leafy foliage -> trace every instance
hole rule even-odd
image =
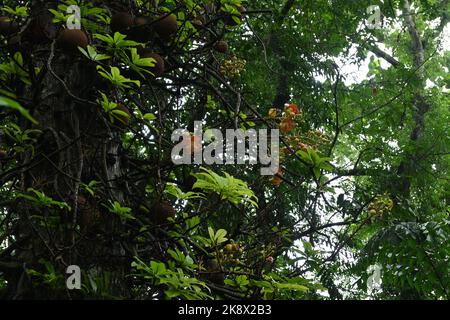
[[[197,179],[196,183],[194,184],[193,189],[199,188],[198,189],[215,193],[219,196],[221,200],[227,200],[234,204],[247,203],[256,206],[258,205],[255,201],[256,197],[252,191],[250,190],[245,182],[239,179],[234,178],[225,172],[225,176],[223,177],[208,169],[203,168],[203,172],[194,175]]]
[[[449,98],[448,1],[405,0],[379,1],[271,1],[265,0],[105,1],[71,0],[55,2],[6,0],[1,3],[0,32],[0,298],[185,299],[450,299],[449,147]],[[280,168],[275,176],[261,177],[259,165],[176,165],[171,161],[172,133],[179,128],[195,131],[195,121],[201,121],[205,129],[280,130]],[[81,266],[82,289],[69,292],[64,285],[65,270],[70,263]],[[67,40],[59,35],[75,17],[69,8],[75,4],[80,10],[81,30],[72,30]],[[367,10],[372,4],[380,7],[379,28],[372,28]],[[194,134],[188,145],[204,147]]]

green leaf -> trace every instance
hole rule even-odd
[[[220,229],[216,232],[215,237],[216,244],[220,244],[228,240],[229,239],[225,238],[227,231],[223,229]]]
[[[305,292],[309,291],[308,287],[302,285],[290,283],[275,283],[275,287],[282,290],[291,290]]]
[[[153,114],[151,113],[148,113],[143,116],[143,117],[145,120],[152,121],[158,118]]]
[[[196,183],[194,184],[193,189],[200,189],[218,194],[221,198],[221,200],[226,200],[237,205],[240,204],[249,204],[257,208],[257,199],[252,190],[249,189],[247,183],[239,179],[237,179],[225,172],[224,177],[217,174],[211,170],[202,167],[203,172],[197,174],[193,174],[197,179]]]
[[[82,53],[84,55],[89,59],[96,62],[99,61],[106,60],[111,58],[111,56],[103,54],[99,54],[96,50],[95,47],[88,45],[87,47],[87,51],[84,49],[80,47],[78,48]]]
[[[38,122],[29,114],[28,110],[24,108],[17,102],[9,98],[2,96],[0,96],[0,106],[7,107],[11,108],[17,111],[25,118],[34,124],[38,124]]]

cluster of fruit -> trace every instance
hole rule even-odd
[[[243,248],[239,244],[234,242],[230,242],[223,247],[217,254],[216,258],[212,258],[208,259],[204,262],[200,263],[201,277],[214,283],[219,284],[223,284],[225,279],[224,265],[225,266],[233,267],[241,263],[239,259],[243,252]]]
[[[218,253],[218,257],[223,264],[226,265],[235,265],[240,263],[239,257],[241,256],[244,251],[243,247],[239,244],[232,241],[231,242],[225,245]]]
[[[110,23],[111,32],[119,32],[126,35],[132,40],[145,43],[153,40],[153,36],[156,34],[163,42],[170,42],[178,32],[179,24],[176,16],[172,14],[163,14],[153,19],[143,16],[134,16],[128,12],[118,12],[112,16]],[[155,61],[155,65],[150,71],[156,76],[162,76],[165,71],[165,63],[163,57],[159,54],[148,48],[139,47],[138,52],[141,58],[153,58]]]
[[[377,196],[373,200],[368,206],[368,210],[369,218],[378,218],[376,217],[382,218],[384,214],[388,213],[392,210],[394,206],[394,202],[386,192],[385,194]]]
[[[204,38],[199,34],[203,30],[207,30],[208,24],[208,16],[219,14],[223,23],[227,26],[234,26],[238,24],[236,21],[242,21],[246,9],[241,6],[236,7],[232,14],[220,12],[219,8],[211,4],[196,8],[196,12],[189,15],[181,15],[186,18],[182,21],[178,21],[176,14],[163,14],[155,18],[143,16],[134,16],[130,13],[126,12],[120,12],[115,14],[111,19],[111,30],[114,32],[118,31],[126,35],[131,39],[140,42],[148,42],[153,40],[152,33],[156,33],[163,42],[169,42],[174,39],[178,32],[180,25],[186,26],[186,22],[190,22],[197,32],[196,39],[200,40]],[[226,53],[230,47],[225,40],[218,40],[212,46],[218,53]],[[211,21],[216,21],[216,17]]]
[[[193,13],[189,14],[179,14],[178,17],[183,17],[183,21],[178,21],[177,15],[159,12],[149,15],[127,11],[115,12],[110,19],[110,29],[112,33],[119,32],[126,35],[129,39],[143,43],[154,43],[157,37],[164,43],[174,40],[180,29],[180,25],[185,26],[188,21],[198,30],[206,30],[211,27],[209,21],[222,21],[225,26],[234,26],[243,20],[246,9],[239,5],[226,8],[232,12],[225,12],[223,7],[215,4],[208,4],[203,6],[197,5]],[[0,16],[0,34],[8,38],[8,44],[19,44],[27,40],[35,44],[44,44],[56,39],[60,47],[70,53],[78,53],[78,47],[86,48],[91,41],[87,29],[70,29],[59,27],[54,23],[52,14],[45,13],[34,17],[28,22],[6,16]],[[144,58],[152,58],[156,59],[155,74],[160,76],[164,71],[164,59],[157,53],[146,49],[138,53]],[[212,46],[218,52],[224,53],[228,51],[228,42],[218,39]],[[22,24],[26,25],[25,31],[19,33]]]
[[[224,260],[227,263],[235,264],[239,264],[240,262],[238,258],[238,257],[241,253],[242,255],[243,249],[239,244],[233,242],[226,245],[224,251],[225,255]]]
[[[246,60],[238,58],[239,57],[233,56],[231,58],[224,60],[220,68],[220,71],[224,76],[229,77],[239,77],[243,71],[245,71],[246,64]]]
[[[38,45],[40,44],[44,44],[56,38],[59,47],[63,49],[69,53],[78,52],[78,47],[86,48],[89,43],[88,35],[83,30],[75,29],[61,29],[58,33],[56,26],[53,24],[51,15],[43,14],[43,15],[35,17],[27,24],[25,30],[19,35],[21,28],[21,21],[13,19],[7,16],[0,16],[0,34],[7,38],[8,42],[8,45],[17,44],[23,41]]]
[[[126,35],[129,39],[144,43],[153,42],[156,36],[162,41],[167,43],[174,39],[179,30],[179,26],[189,20],[194,27],[198,30],[204,29],[207,24],[207,16],[221,17],[221,19],[226,26],[234,26],[238,24],[238,21],[242,21],[246,9],[241,6],[236,6],[232,13],[222,12],[223,8],[210,4],[203,7],[199,7],[196,13],[189,16],[183,15],[186,21],[178,21],[177,16],[173,14],[162,13],[151,16],[136,15],[132,12],[117,12],[113,14],[110,20],[110,29],[112,33],[119,32]],[[32,18],[25,31],[19,35],[22,22],[7,16],[0,16],[0,34],[16,43],[20,42],[24,40],[29,40],[36,44],[44,44],[56,38],[60,47],[70,53],[78,53],[78,47],[86,48],[89,43],[89,37],[87,30],[62,28],[58,31],[58,27],[54,24],[52,15],[47,13]],[[164,70],[163,60],[159,54],[147,50],[142,52],[144,58],[150,57],[155,58],[157,64],[154,68],[157,70],[156,74],[160,75]],[[214,44],[214,49],[224,54],[228,49],[228,45],[226,41],[220,40]]]
[[[211,3],[203,5],[195,5],[194,10],[187,14],[182,12],[184,7],[188,7],[184,1],[180,1],[179,13],[174,11],[170,13],[159,11],[146,13],[123,9],[113,12],[110,18],[109,29],[111,34],[119,32],[125,35],[130,39],[143,44],[137,47],[138,54],[142,58],[153,58],[154,66],[146,68],[155,76],[160,77],[165,73],[167,62],[166,57],[170,55],[166,50],[164,44],[173,44],[185,30],[188,21],[197,31],[198,35],[203,34],[198,38],[219,53],[227,53],[229,49],[228,43],[220,37],[211,44],[209,35],[216,36],[216,32],[211,32],[211,28],[222,23],[227,27],[233,27],[243,21],[246,10],[242,5],[223,6],[217,3]],[[63,50],[66,54],[71,55],[79,54],[79,48],[86,49],[91,43],[93,37],[90,33],[93,29],[92,24],[84,24],[82,20],[82,29],[70,29],[57,23],[53,14],[48,12],[37,15],[32,15],[29,20],[0,15],[0,33],[5,39],[9,48],[13,51],[29,50],[36,45],[45,45],[56,40],[57,49]],[[231,56],[221,67],[219,71],[228,76],[237,76],[244,70],[246,61]],[[121,127],[128,127],[130,111],[123,103],[118,103],[118,110],[125,114],[117,116]],[[145,44],[152,44],[150,49]],[[91,19],[88,17],[83,17],[83,19]]]

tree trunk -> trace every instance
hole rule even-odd
[[[32,188],[43,192],[54,200],[67,203],[70,208],[54,209],[19,201],[10,208],[19,218],[13,234],[19,243],[11,259],[15,266],[5,275],[8,285],[7,298],[15,299],[44,297],[48,286],[33,283],[27,268],[46,273],[43,267],[44,260],[54,266],[58,274],[64,274],[68,265],[79,265],[85,276],[109,273],[109,292],[115,296],[126,297],[130,295],[126,277],[131,264],[121,239],[121,231],[125,228],[119,218],[102,206],[107,198],[123,203],[124,197],[120,180],[123,170],[119,156],[121,147],[120,128],[111,126],[102,114],[101,109],[95,102],[98,93],[93,90],[100,80],[94,66],[81,61],[80,55],[67,54],[59,49],[56,40],[50,36],[48,43],[36,45],[27,52],[23,52],[24,59],[31,61],[30,65],[41,68],[42,77],[36,80],[30,90],[22,94],[33,102],[29,107],[39,124],[32,129],[42,130],[36,149],[27,153],[22,160],[21,188],[25,194]],[[32,20],[56,4],[33,1],[32,6]],[[99,181],[101,186],[94,197],[80,187],[94,180]],[[48,298],[71,298],[70,292],[59,287],[60,290],[48,290]],[[46,223],[39,223],[40,216],[45,218]],[[46,221],[53,221],[51,226]]]

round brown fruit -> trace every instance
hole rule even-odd
[[[147,17],[143,17],[141,16],[139,17],[135,17],[134,21],[134,25],[138,27],[141,27],[146,25],[150,22],[149,21]]]
[[[165,64],[164,60],[159,54],[155,53],[148,49],[141,49],[139,53],[140,57],[143,58],[153,58],[155,61],[155,65],[148,69],[156,76],[161,76],[164,74],[165,70]]]
[[[130,28],[134,25],[134,20],[130,13],[124,12],[120,12],[113,15],[110,22],[110,27],[112,32],[121,32]]]
[[[227,52],[229,47],[227,42],[225,41],[219,41],[215,44],[214,49],[217,51],[221,53],[225,53]]]
[[[217,259],[208,259],[206,263],[206,268],[210,271],[220,271],[220,267],[218,263]]]
[[[61,47],[67,51],[72,52],[77,52],[79,47],[85,48],[89,45],[89,40],[87,36],[84,31],[76,29],[63,29],[60,33],[58,39],[58,43]]]
[[[157,224],[164,224],[168,222],[167,218],[174,218],[176,213],[175,209],[173,207],[170,203],[164,201],[154,205],[150,211],[151,211],[151,216],[153,221]]]
[[[82,230],[86,231],[92,227],[99,221],[100,217],[100,213],[96,207],[85,197],[83,195],[79,195],[77,199],[78,213],[79,213],[78,217],[79,224]]]
[[[178,30],[178,24],[176,16],[172,15],[163,15],[158,18],[154,25],[154,28],[157,34],[164,40],[169,40]]]
[[[217,259],[211,259],[206,262],[206,266],[207,272],[206,272],[204,277],[208,280],[216,284],[222,285],[223,284],[225,279],[225,275],[222,271],[218,263]]]
[[[127,35],[128,38],[135,41],[140,42],[147,42],[151,40],[151,34],[148,29],[149,19],[143,16],[139,16],[134,18],[132,26],[127,28],[123,31],[122,32]]]
[[[7,157],[7,153],[6,150],[0,149],[0,160],[3,159],[5,159]]]
[[[82,196],[84,195],[79,195],[77,199],[77,205],[79,210],[84,210],[86,207],[88,202],[86,198],[86,197]]]
[[[19,31],[19,27],[17,23],[10,18],[6,16],[1,16],[0,19],[0,34],[1,34],[6,37],[10,36],[13,34],[18,32]]]

